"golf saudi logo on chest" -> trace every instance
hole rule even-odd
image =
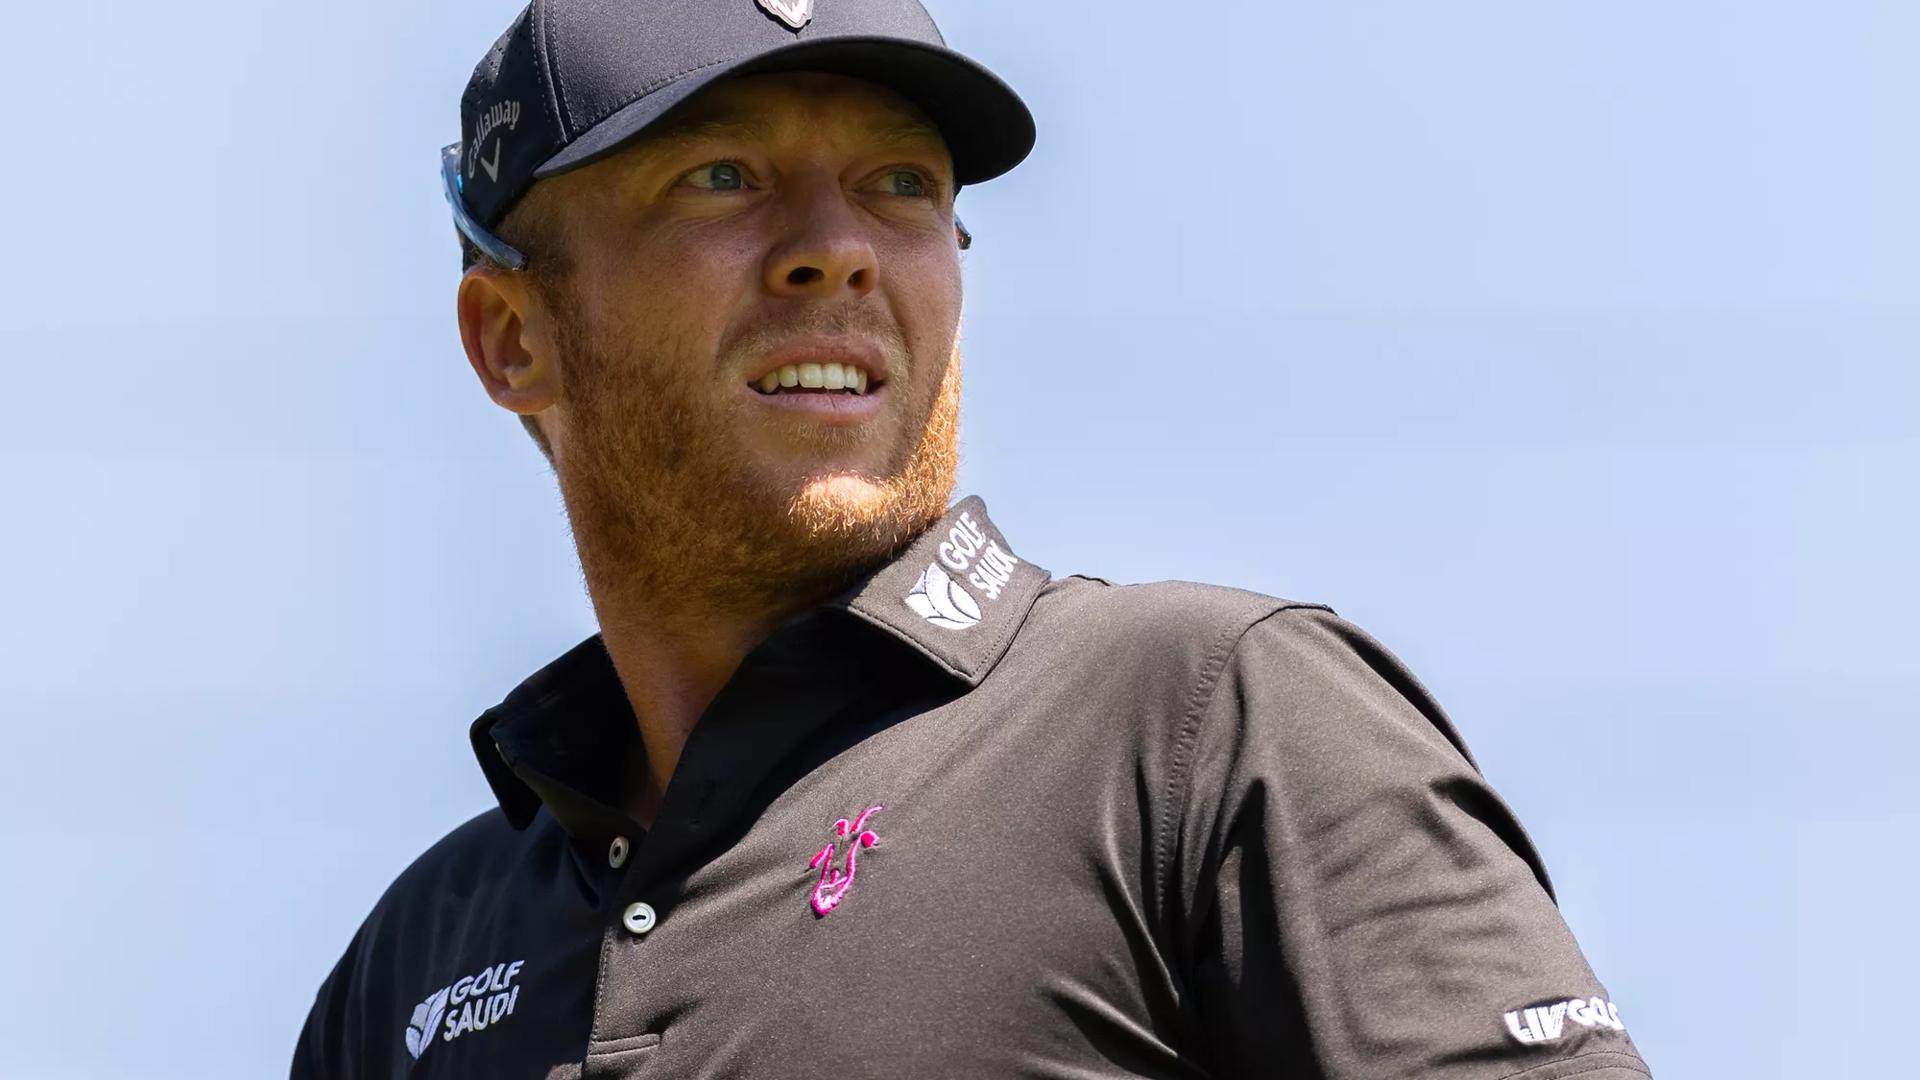
[[[418,1060],[436,1039],[449,1042],[473,1032],[483,1031],[504,1021],[513,1014],[521,988],[516,980],[525,961],[517,960],[494,964],[435,991],[413,1009],[405,1034],[406,1045],[412,1058]]]

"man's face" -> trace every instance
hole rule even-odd
[[[909,540],[944,510],[954,483],[961,275],[952,214],[952,167],[944,142],[908,102],[878,85],[830,74],[791,73],[728,80],[702,91],[648,136],[606,160],[547,181],[569,252],[567,281],[547,304],[557,393],[542,417],[577,536],[601,546],[647,545],[695,565],[648,568],[647,588],[710,592],[708,603],[726,600],[727,579],[787,590],[810,575],[823,585]]]

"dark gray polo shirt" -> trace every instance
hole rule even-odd
[[[1555,906],[1542,864],[1513,816],[1483,781],[1442,710],[1387,650],[1327,607],[1186,582],[1123,586],[1079,575],[1057,580],[1021,558],[971,497],[899,556],[844,594],[789,621],[749,655],[694,729],[650,832],[615,808],[619,767],[637,728],[620,684],[597,635],[534,675],[471,726],[472,745],[500,803],[461,825],[404,871],[378,902],[321,988],[294,1055],[295,1079],[705,1077],[1229,1077],[1638,1080],[1648,1073]]]

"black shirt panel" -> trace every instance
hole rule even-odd
[[[1054,579],[1023,562],[972,498],[872,578],[784,626],[749,656],[696,726],[649,834],[617,811],[595,759],[630,737],[633,719],[597,639],[544,669],[473,726],[473,747],[501,803],[438,843],[387,890],[320,991],[296,1055],[294,1077],[973,1077],[1430,1076],[1498,1080],[1567,1062],[1638,1068],[1624,1035],[1589,1032],[1601,992],[1553,908],[1536,855],[1473,768],[1449,725],[1398,662],[1325,607],[1186,582],[1120,587],[1087,578]]]
[[[419,1076],[576,1077],[591,1015],[600,917],[583,892],[562,830],[541,810],[525,830],[514,830],[497,808],[471,818],[428,850],[396,878],[356,932],[345,954],[322,985],[295,1054],[293,1077],[358,1078]],[[440,1039],[450,1012],[456,1021],[465,1002],[448,1003],[460,980],[496,970],[502,977],[520,963],[498,995],[515,1005],[499,1026],[513,1029],[513,1039],[484,1040],[477,1031],[447,1043]],[[421,1065],[432,1063],[431,1073],[417,1069],[409,1051],[409,1027],[432,1045]],[[540,1008],[515,994],[536,987]],[[435,993],[442,994],[435,1009],[424,1008]]]

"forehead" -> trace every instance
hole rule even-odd
[[[717,81],[674,109],[649,128],[625,153],[644,154],[648,148],[711,137],[776,139],[803,133],[882,143],[925,143],[946,150],[937,127],[910,101],[892,89],[867,80],[824,72],[779,72],[743,76]]]

